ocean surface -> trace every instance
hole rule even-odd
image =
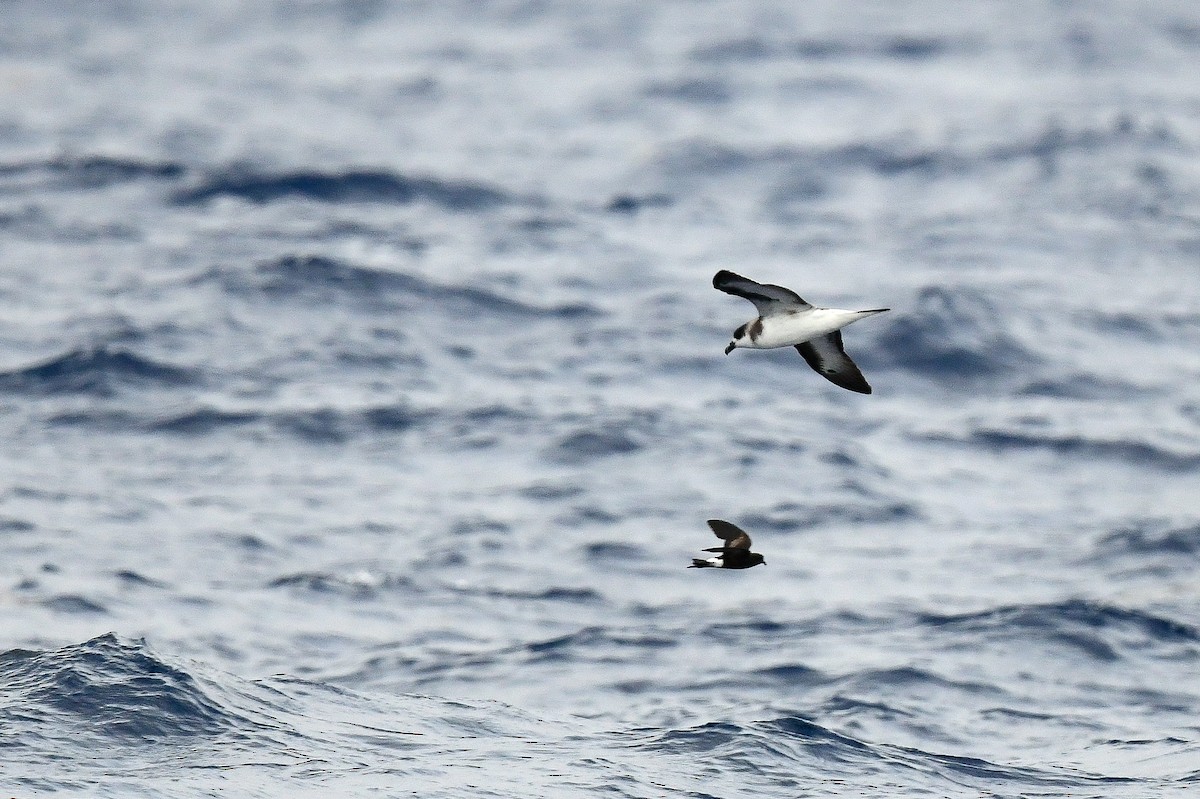
[[[1200,11],[1195,2],[768,2],[764,0],[347,0],[1,1],[0,6],[0,777],[0,795],[119,797],[1170,797],[1200,793]],[[819,306],[893,309],[845,330],[845,345],[876,391],[863,397],[823,381],[793,350],[721,352],[753,307],[710,286],[719,268],[790,287]],[[704,521],[715,516],[746,527],[768,565],[741,572],[684,568],[715,540]]]

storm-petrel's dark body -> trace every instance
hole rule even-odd
[[[885,308],[859,311],[816,307],[807,302],[794,292],[781,286],[759,283],[726,270],[721,270],[713,278],[713,288],[750,300],[759,312],[759,316],[736,329],[725,353],[737,348],[769,349],[793,345],[815,371],[838,386],[859,393],[869,394],[873,391],[857,366],[844,351],[840,329],[860,319],[890,310]]]
[[[722,553],[707,559],[694,558],[690,568],[705,568],[710,567],[730,569],[746,569],[765,562],[764,556],[750,551],[751,539],[747,533],[732,523],[717,519],[711,519],[706,521],[717,537],[723,539],[726,543],[721,547],[707,548],[703,551]]]

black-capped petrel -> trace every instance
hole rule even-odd
[[[844,351],[840,328],[866,317],[891,310],[887,308],[855,311],[813,306],[791,290],[775,285],[759,283],[723,269],[713,277],[713,288],[750,300],[759,312],[759,316],[734,330],[733,339],[725,349],[726,354],[737,348],[767,349],[794,346],[812,368],[831,382],[843,388],[865,394],[873,392],[857,366]]]
[[[705,568],[710,567],[730,569],[744,569],[766,563],[762,554],[750,552],[751,540],[747,533],[732,523],[717,519],[711,519],[706,522],[717,537],[725,541],[724,546],[703,549],[707,552],[721,553],[706,559],[694,558],[690,568]]]

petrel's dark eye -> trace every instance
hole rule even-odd
[[[743,324],[744,325],[740,326],[734,331],[733,336],[736,340],[744,337],[747,325]]]

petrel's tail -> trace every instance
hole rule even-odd
[[[692,565],[687,568],[702,568],[713,567],[714,564],[704,559],[698,559],[694,558]]]

